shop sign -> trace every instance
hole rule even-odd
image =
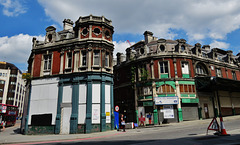
[[[178,104],[179,103],[178,98],[179,97],[175,96],[173,97],[155,97],[155,105],[161,105],[174,104]]]

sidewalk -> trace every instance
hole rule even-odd
[[[0,132],[0,144],[8,144],[34,142],[41,142],[43,143],[47,141],[60,142],[64,142],[64,140],[70,140],[74,141],[81,140],[88,140],[92,139],[108,137],[123,134],[123,133],[130,134],[135,130],[133,129],[128,129],[127,132],[118,132],[115,130],[110,131],[93,133],[87,134],[70,134],[62,135],[56,134],[58,135],[53,134],[49,135],[25,135],[19,134],[19,123],[18,123],[13,127],[6,128],[5,132]],[[206,128],[212,119],[206,119],[204,120],[186,121],[178,123],[165,124],[154,126],[157,127],[161,127],[166,126],[164,127],[172,126],[176,126],[176,128],[180,125],[185,125],[185,126],[197,124],[206,124]],[[240,115],[236,116],[224,117],[223,121],[234,120],[240,120]],[[233,130],[228,130],[227,133],[233,135],[240,134],[240,129],[237,129]],[[199,137],[206,137],[206,134],[200,134]],[[144,128],[140,128],[144,130],[146,130]],[[146,129],[149,128],[151,127],[146,127]]]

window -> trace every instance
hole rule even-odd
[[[51,69],[51,65],[52,55],[50,54],[48,55],[44,55],[44,70],[46,71],[50,71]]]
[[[72,52],[68,52],[67,55],[67,68],[71,68],[72,66]]]
[[[1,87],[0,92],[3,92],[3,89]]]
[[[218,77],[222,77],[222,73],[220,68],[216,68],[216,76]]]
[[[152,88],[150,87],[145,87],[140,89],[143,90],[143,95],[152,95]]]
[[[237,79],[235,71],[232,71],[232,79],[237,80]]]
[[[181,51],[184,51],[185,50],[185,46],[183,44],[181,47]]]
[[[88,33],[88,29],[86,28],[85,27],[82,31],[82,35],[86,36]]]
[[[32,115],[31,118],[31,125],[36,126],[50,126],[52,122],[52,114],[40,114],[36,115]]]
[[[109,54],[110,53],[106,52],[105,57],[105,67],[109,67]]]
[[[166,84],[161,85],[158,89],[158,93],[175,93],[175,92],[174,88],[170,85]]]
[[[108,39],[110,37],[110,33],[107,29],[105,32],[105,35]]]
[[[81,51],[81,66],[86,66],[86,51]]]
[[[182,62],[182,74],[189,74],[189,66],[187,62]]]
[[[161,51],[164,51],[165,50],[165,46],[163,45],[161,45],[160,48]]]
[[[17,75],[15,74],[10,74],[10,77],[17,77]]]
[[[95,50],[94,53],[94,61],[93,65],[98,66],[99,66],[100,62],[99,64],[100,60],[100,51],[99,50]]]
[[[95,35],[99,35],[101,32],[102,31],[98,28],[94,28],[93,32]]]
[[[195,85],[185,84],[180,84],[180,92],[183,93],[195,93]]]
[[[52,34],[49,34],[48,37],[49,42],[53,41],[52,40]]]
[[[16,82],[10,82],[11,85],[16,85]]]
[[[201,75],[207,75],[207,73],[203,66],[198,64],[196,67],[196,71],[195,69],[196,73],[196,74]]]
[[[0,79],[0,84],[5,84],[5,81],[1,80]]]
[[[159,62],[160,66],[160,72],[161,74],[165,74],[169,72],[168,69],[168,62]]]

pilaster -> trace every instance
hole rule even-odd
[[[58,87],[58,97],[57,110],[56,121],[55,130],[55,134],[59,134],[60,132],[61,118],[61,107],[63,92],[63,83],[59,82]]]
[[[75,134],[77,133],[78,117],[78,110],[79,94],[79,83],[77,82],[73,82],[72,97],[72,112],[70,120],[70,132],[71,134]]]
[[[110,99],[111,103],[111,129],[114,130],[114,101],[113,88],[113,78],[111,78],[111,81],[110,92],[111,90],[110,95],[111,95],[110,97],[111,101]]]
[[[181,122],[183,121],[182,113],[181,102],[181,97],[179,85],[178,81],[176,81],[176,95],[178,96],[179,102],[177,106],[178,110],[178,114],[179,118],[178,117],[180,123]]]
[[[101,118],[100,125],[101,123],[100,130],[102,132],[106,130],[106,121],[105,106],[105,76],[102,76],[101,83]]]
[[[87,95],[86,110],[86,133],[90,133],[91,132],[92,124],[92,117],[91,119],[92,113],[92,82],[91,78],[88,78],[87,83]]]

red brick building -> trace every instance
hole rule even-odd
[[[145,40],[140,41],[126,49],[126,55],[119,53],[117,55],[117,64],[114,68],[114,82],[115,104],[120,106],[120,110],[127,115],[128,121],[132,121],[136,122],[141,115],[146,117],[146,124],[156,124],[164,122],[175,122],[185,120],[196,120],[196,119],[213,117],[219,110],[217,110],[217,101],[211,90],[203,89],[204,85],[198,83],[197,78],[206,77],[210,77],[226,79],[237,83],[240,79],[240,67],[239,69],[240,55],[234,56],[231,50],[227,51],[216,48],[210,49],[210,45],[205,45],[201,46],[201,44],[190,45],[184,39],[174,40],[159,39],[153,36],[152,32],[146,31],[144,34]],[[230,90],[223,89],[218,91],[221,104],[221,111],[223,115],[229,115],[240,114],[240,99],[238,89]],[[124,55],[127,59],[122,59]]]

